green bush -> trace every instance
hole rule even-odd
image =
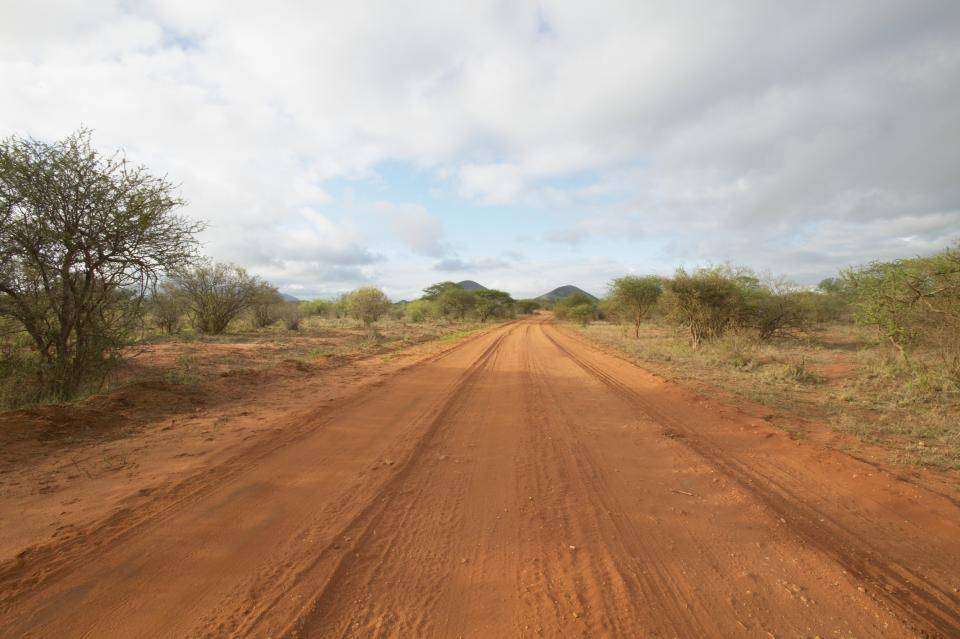
[[[317,316],[329,318],[333,318],[337,317],[336,310],[336,302],[329,300],[319,300],[304,301],[300,302],[300,307],[301,311],[304,316]]]
[[[656,304],[663,292],[663,282],[661,278],[656,276],[626,276],[613,280],[610,284],[610,295],[608,304],[604,306],[605,315],[609,314],[626,319],[634,326],[635,337],[639,337],[640,326],[645,316]]]
[[[597,307],[593,299],[582,293],[574,293],[557,301],[554,305],[554,311],[557,318],[562,320],[575,321],[584,326],[596,317]]]
[[[515,314],[514,302],[513,298],[507,293],[502,291],[491,289],[477,290],[471,292],[475,299],[474,306],[474,311],[478,319],[483,322],[492,317],[502,319],[511,317]]]
[[[904,361],[909,361],[909,351],[920,345],[936,352],[950,375],[960,382],[960,244],[931,256],[899,260],[892,262],[874,262],[865,266],[846,270],[843,274],[846,285],[853,294],[855,318],[858,322],[875,327],[879,334],[899,351]]]
[[[409,321],[415,323],[421,323],[431,318],[438,316],[438,312],[436,302],[425,299],[420,299],[409,302],[405,305],[404,312],[404,317]]]
[[[543,308],[542,302],[535,299],[523,299],[521,300],[517,300],[515,306],[516,312],[523,315],[528,315],[533,313],[537,310]]]
[[[720,337],[742,316],[744,308],[744,286],[736,281],[728,268],[722,267],[698,268],[690,274],[683,269],[678,269],[673,278],[667,281],[665,302],[670,320],[689,331],[692,346],[697,349],[704,340]]]
[[[364,326],[370,326],[376,322],[389,311],[391,304],[390,300],[380,289],[373,287],[364,287],[355,290],[346,296],[345,304],[350,316],[363,322]]]

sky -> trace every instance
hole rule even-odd
[[[670,274],[676,268],[730,262],[813,284],[848,265],[930,253],[960,239],[960,1],[911,1],[643,2],[639,0],[446,2],[388,1],[3,0],[0,9],[0,137],[19,135],[53,141],[85,125],[102,151],[118,150],[181,186],[185,215],[209,222],[201,237],[206,255],[243,266],[299,298],[328,297],[363,285],[379,286],[395,299],[410,299],[436,281],[469,279],[528,298],[569,282],[601,296],[612,278],[627,274]]]

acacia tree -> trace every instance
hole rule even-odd
[[[203,333],[217,335],[224,332],[232,320],[249,308],[264,296],[276,290],[258,277],[250,275],[246,270],[233,264],[207,261],[178,271],[171,280],[188,302],[189,312],[194,328]]]
[[[83,129],[55,143],[14,136],[0,142],[0,315],[14,319],[31,338],[37,357],[36,374],[44,393],[59,400],[74,396],[83,383],[102,380],[110,363],[116,361],[133,325],[141,318],[144,297],[164,272],[190,262],[196,256],[197,244],[193,236],[204,226],[175,213],[184,204],[167,178],[153,176],[144,167],[130,164],[121,152],[104,156],[91,146],[91,131]]]
[[[953,375],[960,381],[960,244],[933,255],[889,262],[874,262],[866,266],[846,270],[843,274],[845,286],[853,293],[855,316],[860,323],[874,326],[900,353],[904,360],[909,364],[908,349],[921,343],[939,350]]]
[[[649,311],[657,302],[663,291],[663,286],[661,278],[654,276],[626,276],[612,280],[610,285],[611,297],[619,310],[630,318],[635,328],[635,337],[639,337],[640,326],[643,319]]]
[[[481,322],[485,322],[489,317],[506,317],[511,315],[514,311],[514,300],[507,292],[491,289],[484,289],[472,292],[476,300],[475,311]]]
[[[689,330],[692,346],[697,349],[704,340],[721,336],[741,315],[743,307],[743,288],[725,267],[698,268],[692,273],[688,273],[683,269],[678,269],[673,278],[667,282],[667,305],[671,319]]]

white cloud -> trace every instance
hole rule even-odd
[[[0,132],[59,138],[83,123],[95,129],[98,146],[126,148],[132,157],[180,182],[191,214],[212,222],[205,238],[209,252],[318,291],[374,280],[409,291],[420,288],[427,257],[476,264],[498,248],[472,246],[473,236],[461,231],[456,207],[436,209],[428,202],[445,183],[468,204],[531,208],[523,235],[579,243],[578,257],[589,256],[594,238],[658,242],[664,254],[649,259],[772,261],[811,279],[842,262],[890,254],[903,236],[933,248],[957,236],[949,222],[960,208],[960,132],[960,6],[953,2],[783,3],[572,2],[256,2],[7,0],[0,9]],[[390,234],[364,226],[332,191],[332,179],[346,178],[362,186],[384,160],[424,168],[438,181],[427,191],[380,203]],[[512,269],[572,268],[598,269],[560,259],[564,247],[547,242],[558,258],[526,262]],[[408,254],[384,261],[389,243],[398,241]],[[773,258],[786,247],[802,247],[791,261]],[[505,279],[521,286],[542,272]]]
[[[431,216],[425,207],[417,204],[383,202],[374,202],[373,209],[379,217],[385,221],[391,230],[393,237],[397,239],[415,254],[430,257],[441,257],[448,251],[444,238],[443,224],[438,218]]]

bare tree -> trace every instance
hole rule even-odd
[[[258,290],[251,303],[251,314],[254,326],[257,328],[265,328],[275,323],[282,315],[282,306],[285,302],[276,288],[266,283],[261,283]]]
[[[258,277],[250,275],[244,268],[232,264],[205,262],[182,270],[176,273],[172,280],[174,284],[188,300],[189,312],[194,327],[201,332],[214,335],[223,333],[231,321],[259,300],[268,289],[277,292]]]
[[[194,258],[198,246],[193,236],[204,226],[174,212],[184,204],[170,182],[128,162],[120,151],[106,157],[91,147],[91,131],[83,129],[60,141],[48,143],[29,138],[11,137],[0,142],[0,315],[14,318],[30,336],[38,355],[37,377],[46,393],[60,400],[74,395],[83,383],[100,380],[111,362],[116,361],[133,325],[141,318],[144,296],[164,271],[181,266]]]
[[[148,299],[148,310],[155,323],[164,333],[171,334],[177,332],[182,318],[187,308],[186,301],[182,294],[167,281],[154,289]]]

